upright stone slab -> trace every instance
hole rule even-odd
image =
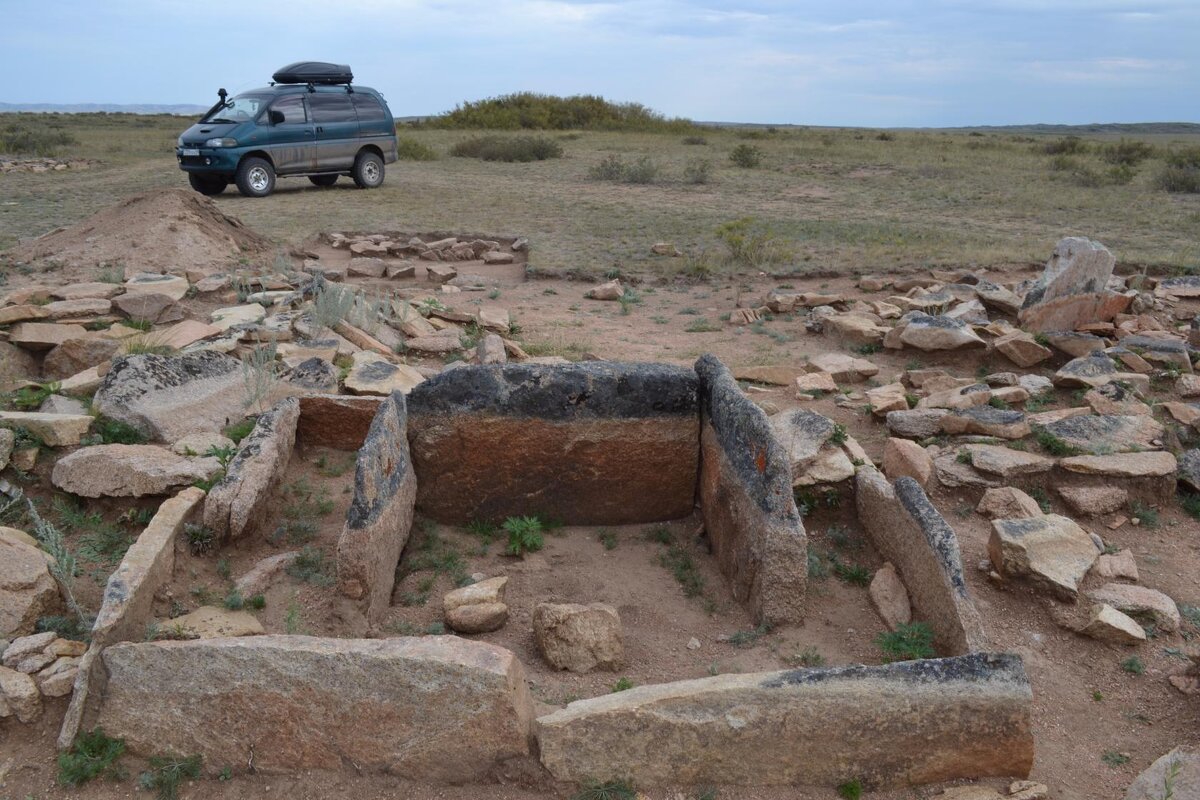
[[[1028,331],[1072,331],[1082,323],[1111,320],[1129,305],[1130,297],[1109,291],[1106,287],[1115,265],[1115,257],[1101,244],[1082,237],[1068,237],[1059,241],[1042,275],[1025,297],[1019,317],[1022,328]]]
[[[127,423],[156,441],[173,442],[189,433],[220,430],[246,416],[245,392],[240,361],[216,352],[202,351],[175,356],[135,355],[116,359],[95,396],[94,405],[100,414]]]
[[[521,664],[512,653],[494,645],[447,636],[364,640],[269,635],[251,637],[128,644],[108,648],[102,657],[110,678],[97,722],[108,735],[124,738],[130,752],[143,757],[169,752],[201,755],[206,764],[227,765],[242,773],[252,755],[257,772],[292,773],[313,769],[395,774],[410,780],[455,783],[485,779],[500,760],[528,755],[533,711]]]
[[[254,428],[229,464],[226,476],[212,488],[205,502],[204,523],[220,539],[235,539],[257,530],[265,521],[268,511],[267,503],[284,476],[294,447],[300,408],[297,398],[282,401],[258,418]]]
[[[912,478],[901,477],[891,486],[873,466],[859,468],[856,484],[856,499],[859,518],[881,555],[897,568],[910,595],[914,620],[927,623],[934,630],[936,650],[943,655],[958,655],[983,650],[988,646],[981,618],[969,595],[963,573],[960,548],[955,533],[929,501],[924,491]]]
[[[837,785],[852,778],[874,788],[886,789],[941,781],[999,776],[1027,776],[1033,764],[1034,748],[1031,720],[1032,693],[1022,662],[1013,654],[978,654],[947,659],[911,661],[882,666],[857,666],[750,674],[733,674],[643,687],[575,702],[536,721],[541,761],[557,780],[576,782],[628,778],[640,787],[718,784],[743,785]]]
[[[305,446],[324,447],[345,450],[357,450],[364,442],[375,415],[384,398],[376,397],[353,397],[338,395],[321,394],[300,396],[300,417],[297,430],[297,440]]]
[[[787,452],[776,439],[764,412],[745,397],[727,369],[713,356],[705,355],[695,363],[700,382],[701,414],[699,503],[706,531],[719,566],[729,581],[737,599],[746,603],[757,622],[790,623],[803,619],[807,571],[807,537],[792,495],[792,475]]]
[[[697,380],[692,372],[668,365],[609,362],[591,362],[558,366],[518,364],[469,366],[447,371],[413,388],[408,397],[410,446],[415,469],[420,476],[417,504],[422,513],[442,521],[463,525],[473,520],[501,520],[508,516],[538,514],[572,524],[628,524],[680,518],[692,513],[698,467]]]
[[[92,631],[89,647],[80,661],[72,698],[57,742],[60,748],[69,748],[80,730],[91,730],[98,698],[103,694],[106,676],[98,661],[101,652],[112,643],[128,640],[140,641],[145,637],[147,626],[154,618],[153,610],[154,596],[172,577],[176,539],[191,511],[206,495],[200,488],[190,487],[162,503],[153,518],[126,553],[117,569],[110,575]]]
[[[389,609],[396,568],[410,532],[418,486],[410,456],[407,427],[407,412],[405,396],[399,392],[394,392],[380,404],[363,445],[357,455],[354,496],[337,548],[337,574],[341,593],[360,601],[369,619],[377,618]]]

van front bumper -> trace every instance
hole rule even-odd
[[[240,159],[240,151],[236,148],[180,148],[176,147],[177,162],[182,170],[190,172],[222,172],[231,173],[236,172],[237,166]]]

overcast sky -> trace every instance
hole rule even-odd
[[[588,93],[641,102],[661,112],[701,120],[873,126],[935,126],[979,124],[1200,121],[1200,0],[844,0],[828,2],[658,0],[590,2],[531,0],[0,0],[0,102],[211,103],[218,85],[236,91],[264,85],[275,68],[307,58],[351,64],[357,81],[383,91],[396,116],[436,113],[468,100],[523,90],[560,94]]]

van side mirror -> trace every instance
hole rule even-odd
[[[280,111],[272,109],[268,113],[269,124],[273,126],[284,123],[285,119],[284,113]]]

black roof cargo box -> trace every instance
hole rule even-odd
[[[304,84],[308,83],[329,85],[350,84],[353,78],[353,74],[349,65],[342,65],[323,62],[309,61],[303,61],[290,64],[276,71],[272,77],[276,83],[289,84]]]

